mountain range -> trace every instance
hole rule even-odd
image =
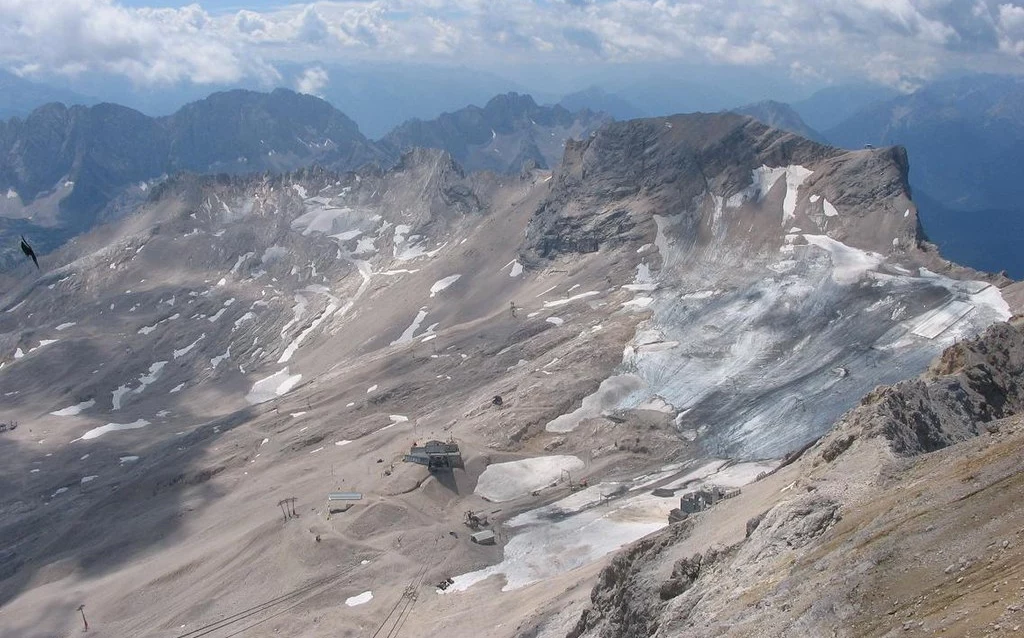
[[[467,170],[519,171],[527,161],[543,168],[556,165],[566,139],[584,137],[612,118],[629,119],[659,107],[655,98],[607,91],[596,86],[566,96],[558,106],[539,106],[531,97],[517,93],[500,94],[483,104],[446,112],[432,120],[410,119],[374,142],[366,137],[348,117],[321,100],[281,90],[269,94],[229,90],[189,104],[171,115],[153,119],[116,105],[63,107],[50,105],[0,125],[0,232],[7,236],[29,233],[45,252],[99,220],[115,217],[144,195],[149,182],[179,170],[230,173],[290,169],[315,163],[346,170],[367,162],[394,163],[402,152],[417,146],[445,149]],[[850,148],[899,144],[907,148],[914,167],[909,179],[921,206],[925,234],[949,256],[979,268],[1024,276],[1018,233],[991,230],[1018,228],[1020,192],[1012,172],[1024,148],[1019,113],[1024,102],[1019,79],[973,75],[935,82],[911,94],[900,95],[872,86],[846,85],[824,89],[792,106],[769,100],[732,109],[807,138]],[[724,97],[705,95],[708,106]]]
[[[4,179],[46,201],[47,184],[108,200],[71,240],[42,256],[40,271],[26,261],[0,272],[0,607],[0,638],[80,634],[83,610],[95,634],[180,637],[248,635],[559,636],[866,635],[950,628],[948,635],[975,633],[1016,618],[1020,516],[1011,505],[1022,496],[1019,428],[1011,421],[1022,402],[1024,339],[1012,317],[1024,309],[1021,284],[947,261],[925,239],[911,185],[915,160],[903,147],[841,149],[733,113],[713,112],[609,122],[592,112],[540,107],[524,95],[509,95],[409,128],[390,145],[369,140],[327,103],[308,96],[241,92],[216,95],[166,118],[150,118],[121,107],[47,108],[5,126]],[[406,455],[429,440],[458,446],[462,466],[449,473],[405,461]],[[417,138],[453,145],[470,162],[501,154],[505,172],[467,170],[445,149],[403,148]],[[551,133],[592,121],[596,129],[565,141],[559,161],[549,161]],[[706,493],[706,511],[682,511]]]
[[[269,94],[242,90],[217,93],[186,106],[170,116],[152,118],[125,107],[106,103],[90,107],[53,104],[38,108],[23,119],[15,118],[0,124],[0,210],[0,234],[27,234],[45,252],[101,220],[115,217],[145,196],[156,181],[178,171],[234,174],[269,171],[278,172],[316,164],[346,171],[372,162],[390,166],[412,145],[447,149],[470,170],[519,171],[528,160],[543,168],[558,160],[566,138],[587,134],[609,118],[587,111],[572,113],[561,107],[538,107],[529,96],[510,94],[493,98],[484,108],[468,107],[429,122],[411,121],[376,143],[366,138],[353,121],[322,99],[279,89]],[[7,259],[17,258],[13,250],[7,249]]]

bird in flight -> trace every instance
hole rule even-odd
[[[21,240],[20,247],[22,251],[27,257],[31,258],[34,263],[39,270],[40,268],[36,255],[33,249],[27,242],[23,236],[21,236]]]

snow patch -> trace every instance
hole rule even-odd
[[[270,376],[256,382],[245,398],[249,403],[256,404],[262,403],[276,398],[282,396],[291,390],[302,378],[301,374],[290,375],[288,367],[285,368]]]
[[[584,398],[580,407],[571,413],[560,415],[545,426],[545,430],[549,432],[562,433],[573,431],[583,420],[600,416],[607,410],[614,408],[624,399],[634,392],[642,388],[645,384],[642,378],[631,374],[623,374],[610,377],[601,382],[598,389],[592,394]]]
[[[434,297],[438,293],[448,288],[449,287],[461,278],[461,274],[455,274],[439,280],[432,285],[430,289],[430,297]]]
[[[492,502],[504,502],[528,495],[559,480],[563,471],[570,471],[582,469],[585,463],[575,456],[563,455],[539,457],[489,465],[480,476],[474,493]]]
[[[600,291],[591,291],[579,294],[563,299],[552,301],[544,302],[544,308],[550,308],[562,306],[576,301],[600,294]]]
[[[350,597],[345,600],[345,604],[350,607],[361,605],[370,602],[373,597],[372,591],[367,591],[358,595]]]
[[[413,341],[415,333],[419,328],[428,313],[427,311],[421,309],[418,312],[411,325],[407,327],[403,333],[389,345],[396,345],[408,343]]]
[[[88,400],[80,403],[63,409],[51,412],[50,414],[57,416],[74,416],[79,414],[83,411],[94,406],[96,401],[93,398]]]
[[[859,280],[865,273],[878,267],[883,261],[883,256],[848,246],[825,235],[817,235],[805,234],[804,237],[809,243],[822,249],[829,253],[833,264],[832,277],[835,282],[841,284],[852,284]]]
[[[200,337],[184,348],[182,349],[177,349],[172,352],[173,358],[177,359],[187,354],[202,340],[207,336],[203,333]]]
[[[110,423],[104,425],[90,430],[78,438],[71,442],[82,440],[92,440],[110,432],[125,430],[138,429],[146,426],[151,423],[143,419],[139,419],[131,423],[126,424]]]

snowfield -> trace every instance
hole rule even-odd
[[[559,455],[525,459],[489,465],[479,477],[475,493],[492,502],[502,502],[516,499],[560,480],[563,472],[581,470],[584,466],[584,462],[575,456]]]

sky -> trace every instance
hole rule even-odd
[[[361,63],[464,65],[495,72],[550,68],[577,69],[599,77],[601,70],[676,62],[752,71],[814,86],[862,79],[908,91],[949,70],[1024,73],[1024,0],[362,0],[286,3],[269,0],[200,0],[190,3],[167,0],[0,0],[0,67],[31,79],[103,74],[143,89],[237,84],[284,85],[315,95],[331,83],[329,65]]]

